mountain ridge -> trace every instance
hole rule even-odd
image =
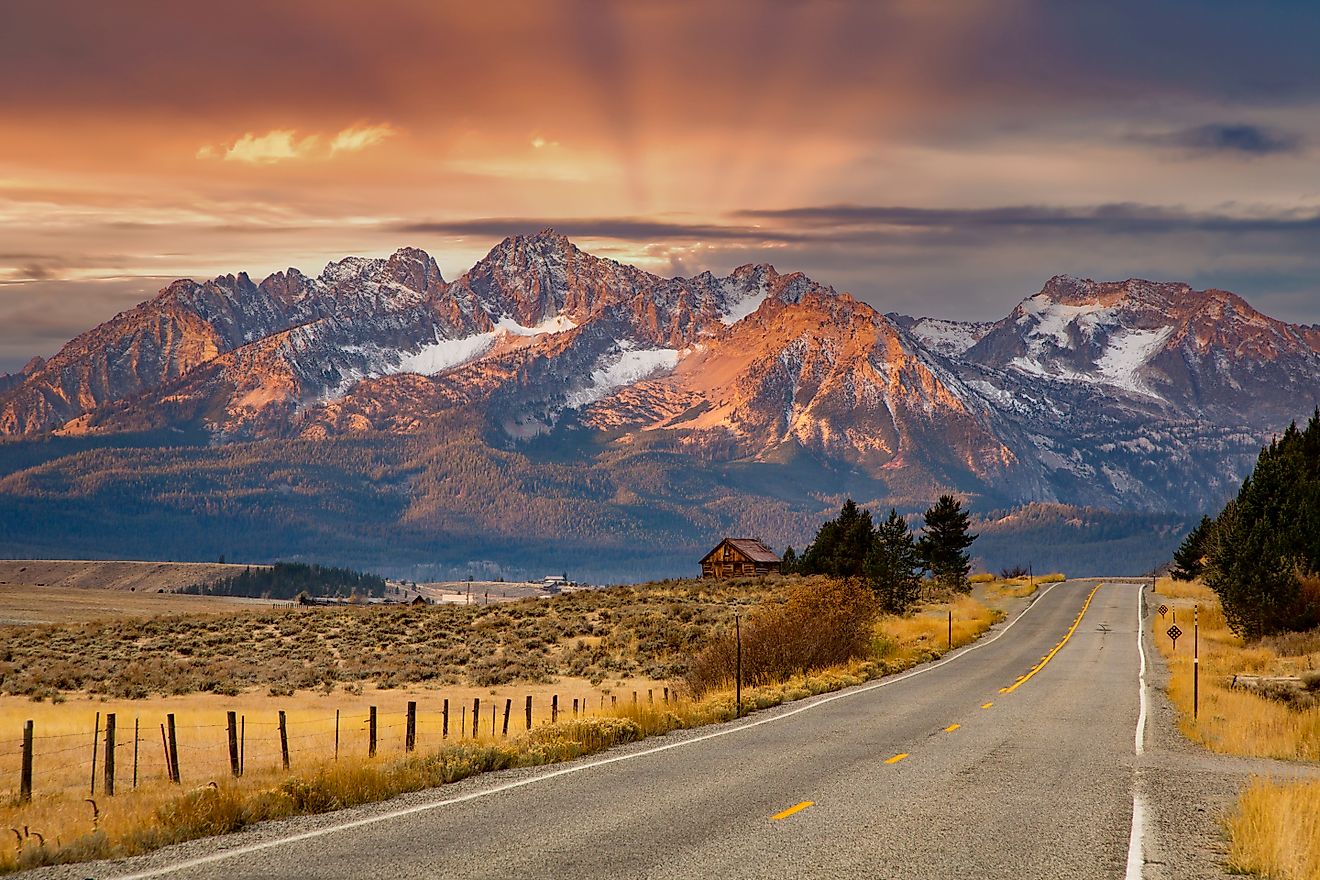
[[[60,352],[0,381],[0,434],[23,462],[62,436],[84,449],[63,463],[0,473],[0,495],[39,508],[51,498],[98,497],[104,484],[146,503],[103,468],[154,474],[149,457],[108,450],[141,442],[198,448],[163,469],[182,474],[183,460],[249,461],[250,473],[223,467],[233,485],[303,467],[304,444],[321,444],[329,459],[364,441],[393,463],[371,472],[396,474],[375,486],[354,467],[340,468],[331,482],[305,475],[326,498],[378,491],[393,499],[375,515],[443,539],[488,537],[493,524],[445,494],[472,489],[434,450],[445,448],[524,487],[508,501],[541,511],[527,526],[572,541],[611,541],[651,523],[687,542],[708,529],[751,528],[770,510],[785,541],[850,485],[877,502],[915,511],[940,492],[959,492],[981,510],[1037,503],[1189,515],[1211,509],[1232,491],[1269,435],[1315,408],[1320,391],[1320,328],[1277,322],[1232,293],[1137,279],[1109,283],[1057,275],[998,321],[974,323],[888,314],[802,274],[749,263],[727,274],[666,278],[587,253],[553,230],[510,237],[452,282],[424,250],[402,247],[389,257],[332,260],[314,279],[291,267],[255,283],[244,273],[172,282],[155,297],[70,341]],[[580,532],[562,517],[590,517],[609,510],[600,536]],[[260,486],[245,516],[281,506],[269,486]],[[464,425],[459,448],[440,440],[454,425]],[[483,476],[480,489],[495,499],[508,493]]]

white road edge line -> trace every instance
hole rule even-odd
[[[1133,788],[1133,809],[1125,875],[1125,880],[1142,880],[1144,867],[1145,802],[1139,790],[1138,769],[1134,767]],[[1137,631],[1136,636],[1140,662],[1138,686],[1139,694],[1139,710],[1134,738],[1134,752],[1138,757],[1144,753],[1144,743],[1148,704],[1146,681],[1147,675],[1146,655],[1144,649],[1144,624],[1142,610],[1144,595],[1144,584],[1137,597]]]
[[[193,858],[137,873],[120,875],[112,880],[145,880],[263,850],[329,835],[437,809],[599,767],[647,756],[740,732],[788,718],[833,702],[897,683],[938,668],[996,641],[1006,633],[1059,584],[1055,582],[998,633],[988,639],[980,640],[930,665],[827,696],[786,712],[699,736],[639,751],[554,770],[531,777],[459,796],[398,809],[388,812]]]

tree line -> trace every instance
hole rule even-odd
[[[1320,410],[1316,411],[1303,430],[1294,423],[1260,452],[1256,465],[1235,496],[1214,519],[1206,516],[1193,528],[1174,555],[1172,576],[1186,580],[1199,579],[1217,593],[1229,626],[1242,637],[1251,639],[1286,631],[1305,631],[1320,625]]]
[[[861,508],[849,497],[837,517],[822,524],[810,544],[799,557],[791,546],[786,549],[780,569],[788,573],[817,574],[861,579],[872,589],[883,609],[901,614],[918,600],[927,575],[936,584],[954,592],[969,592],[970,555],[966,552],[978,535],[970,534],[970,515],[957,498],[944,494],[925,513],[922,535],[917,536],[893,507],[883,521],[875,524],[870,510]]]
[[[179,592],[198,594],[291,600],[303,593],[315,597],[338,596],[384,597],[387,583],[383,577],[350,569],[299,563],[276,563],[269,568],[247,568],[237,575],[221,578],[211,582],[185,588]]]

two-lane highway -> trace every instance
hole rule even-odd
[[[300,820],[288,834],[243,835],[115,865],[118,875],[189,877],[494,877],[651,878],[819,876],[882,878],[1124,877],[1133,823],[1134,735],[1139,716],[1138,584],[1071,582],[1050,587],[1004,630],[938,663],[869,685],[768,712],[729,725],[657,739],[561,767],[499,774],[430,793],[407,806]]]

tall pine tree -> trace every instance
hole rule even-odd
[[[892,507],[888,518],[876,526],[872,545],[865,562],[864,571],[866,579],[884,610],[893,613],[904,613],[919,597],[922,571],[923,567],[913,535],[906,521]]]
[[[1202,580],[1218,594],[1227,622],[1246,639],[1288,630],[1306,630],[1320,624],[1320,595],[1317,591],[1315,575],[1320,572],[1320,411],[1316,412],[1303,432],[1293,425],[1261,452],[1256,465],[1236,496],[1218,516],[1208,531]]]
[[[839,577],[862,576],[864,564],[872,543],[873,525],[870,511],[859,508],[850,497],[845,502],[838,517],[822,524],[815,538],[803,553],[798,562],[798,571],[803,574],[825,574]]]
[[[1208,516],[1203,516],[1201,520],[1189,533],[1175,552],[1173,558],[1174,566],[1171,573],[1175,579],[1189,581],[1197,579],[1203,571],[1203,559],[1205,555],[1208,534],[1213,522]]]
[[[965,551],[978,536],[969,533],[970,515],[952,495],[943,495],[925,514],[924,532],[917,545],[921,557],[938,583],[947,588],[960,592],[970,592],[970,557]]]

